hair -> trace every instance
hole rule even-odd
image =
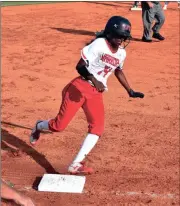
[[[104,30],[103,30],[99,32],[98,31],[95,35],[97,36],[95,38],[90,41],[91,42],[86,43],[86,46],[90,44],[94,41],[99,38],[107,38],[107,37],[104,32]]]

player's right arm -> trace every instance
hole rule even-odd
[[[89,71],[91,71],[90,68],[92,64],[101,54],[101,40],[97,39],[87,46],[84,47],[81,52],[81,58],[78,63],[76,67],[77,70],[79,74],[85,78],[86,80],[90,80],[93,84],[97,90],[97,91],[102,92],[106,89],[105,88],[104,84],[96,79],[94,75]]]
[[[87,61],[85,62],[83,58],[81,58],[78,63],[76,67],[77,72],[83,77],[87,80],[90,80],[93,84],[96,87],[97,91],[102,92],[105,90],[105,87],[102,82],[98,81],[93,75],[93,74],[90,73],[86,67],[88,66],[88,62]]]

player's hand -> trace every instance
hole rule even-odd
[[[94,85],[98,92],[104,92],[105,88],[104,84],[101,82],[97,80],[93,82]]]
[[[136,92],[131,89],[128,93],[130,97],[135,98],[144,98],[144,94],[140,92]]]
[[[106,89],[103,83],[99,81],[98,81],[93,75],[90,79],[97,90],[99,92],[104,92],[105,88]]]

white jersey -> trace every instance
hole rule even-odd
[[[123,66],[124,61],[126,57],[126,53],[125,49],[120,47],[117,51],[118,52],[112,52],[110,48],[106,39],[102,38],[97,38],[99,39],[96,39],[90,44],[84,47],[81,52],[81,56],[87,64],[87,69],[90,73],[94,75],[95,78],[103,83],[107,91],[107,80],[108,78],[117,68],[121,70]]]

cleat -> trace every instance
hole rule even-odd
[[[43,121],[38,120],[36,123],[35,127],[33,128],[31,134],[30,139],[30,143],[33,145],[35,145],[37,142],[39,140],[41,131],[37,129],[37,124]]]
[[[71,175],[76,175],[81,174],[86,175],[91,174],[93,173],[93,169],[84,165],[86,164],[83,162],[80,163],[74,163],[69,166],[68,171]]]

